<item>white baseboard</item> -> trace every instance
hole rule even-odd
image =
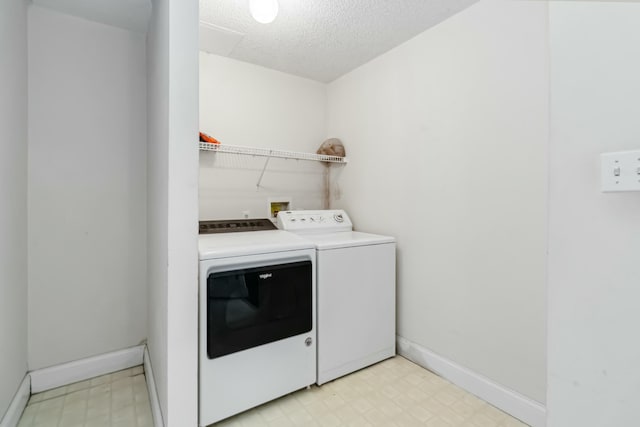
[[[0,422],[0,427],[16,427],[18,424],[21,416],[29,400],[31,384],[29,375],[27,374],[20,385],[6,412]]]
[[[148,348],[145,347],[144,354],[144,364],[145,376],[148,390],[151,409],[154,425],[154,427],[164,427],[164,424],[160,407],[159,398],[158,396],[150,358]]]
[[[58,365],[52,367],[35,370],[30,372],[31,382],[31,392],[36,393],[103,375],[143,364],[143,356],[145,345],[134,347],[100,355]]]
[[[397,341],[398,354],[435,373],[514,417],[533,427],[544,427],[546,423],[546,409],[542,404],[494,382],[489,379],[451,361],[421,346],[402,337],[398,336]]]

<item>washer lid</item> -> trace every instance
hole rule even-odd
[[[200,260],[223,258],[278,252],[307,249],[312,249],[315,247],[312,242],[295,234],[279,230],[274,230],[270,231],[258,231],[215,234],[199,235],[199,254]]]
[[[352,247],[393,243],[396,241],[394,237],[371,234],[367,233],[348,231],[349,232],[344,232],[321,234],[305,234],[304,237],[315,244],[318,250],[325,250]]]

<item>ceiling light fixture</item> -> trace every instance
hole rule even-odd
[[[249,0],[249,6],[250,12],[254,19],[258,22],[266,24],[273,22],[276,17],[278,13],[279,6],[277,0]]]

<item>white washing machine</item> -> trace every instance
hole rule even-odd
[[[314,246],[306,239],[277,229],[268,219],[258,220],[204,221],[200,223],[199,249],[200,261],[199,300],[199,426],[206,426],[279,397],[315,383],[316,375],[316,279]]]
[[[278,228],[300,235],[314,243],[316,250],[317,289],[317,384],[322,384],[395,355],[396,323],[395,238],[353,231],[352,222],[344,210],[322,210],[318,211],[294,211],[278,212]]]

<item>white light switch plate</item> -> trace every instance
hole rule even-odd
[[[601,170],[602,192],[640,191],[640,150],[628,151],[608,153],[601,154]]]

